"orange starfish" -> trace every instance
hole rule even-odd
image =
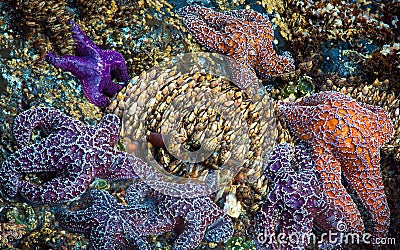
[[[384,191],[380,169],[380,147],[389,139],[393,132],[393,125],[388,115],[381,108],[357,102],[346,95],[336,92],[321,92],[297,102],[279,103],[279,111],[284,117],[290,129],[298,139],[306,140],[313,147],[313,155],[323,188],[329,199],[334,205],[342,209],[346,218],[346,223],[349,231],[360,234],[364,232],[363,222],[355,204],[341,182],[341,170],[343,170],[344,176],[348,183],[355,189],[363,204],[370,212],[374,225],[373,237],[385,237],[390,221],[390,212]]]
[[[294,71],[294,61],[288,52],[278,55],[273,48],[274,32],[271,24],[268,19],[261,14],[251,10],[237,10],[221,13],[208,8],[197,6],[186,6],[177,12],[183,17],[183,23],[191,34],[203,45],[210,50],[226,55],[234,59],[231,66],[232,73],[239,87],[246,88],[251,85],[257,89],[258,80],[253,78],[247,71],[253,68],[265,77],[274,76],[284,73]]]

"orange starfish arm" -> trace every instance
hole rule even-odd
[[[385,142],[389,141],[390,137],[393,135],[394,131],[393,124],[390,118],[386,112],[380,107],[367,104],[363,103],[360,103],[361,106],[373,112],[376,117],[376,122],[375,120],[374,127],[375,125],[373,136],[378,143],[378,147],[381,147]]]
[[[196,8],[191,6],[184,8],[180,14],[183,15],[183,22],[187,29],[195,38],[198,41],[208,49],[223,54],[232,55],[237,47],[238,47],[238,43],[231,39],[228,39],[228,34],[225,33],[225,27],[229,26],[229,23],[234,21],[227,15],[209,9],[196,6]],[[230,33],[229,36],[233,36]]]
[[[342,212],[344,216],[345,221],[347,225],[347,229],[352,233],[357,233],[361,235],[364,231],[364,226],[362,221],[361,216],[355,204],[350,196],[344,187],[341,182],[341,165],[339,161],[328,151],[322,146],[313,144],[313,154],[316,166],[317,171],[322,184],[322,188],[327,197],[328,203],[332,204]]]
[[[212,10],[212,9],[199,6],[187,6],[182,9],[181,9],[179,14],[183,15],[185,17],[184,19],[196,17],[200,18],[207,26],[211,26],[215,29],[218,30],[222,30],[222,28],[228,24],[228,21],[229,17],[228,12],[224,13],[219,12]]]
[[[231,17],[240,18],[245,20],[248,22],[253,22],[261,26],[266,26],[268,32],[267,32],[271,39],[272,37],[273,39],[273,28],[271,22],[269,22],[268,18],[259,13],[255,11],[249,10],[234,10],[232,11],[224,13],[233,16]]]
[[[261,55],[260,58],[263,58],[256,67],[259,73],[263,75],[264,77],[275,76],[282,74],[286,72],[293,72],[294,70],[294,61],[292,57],[288,54],[278,55],[271,52],[274,49],[270,49],[268,50],[264,49],[264,52],[262,49],[260,52]]]
[[[360,168],[359,167],[349,163],[348,167],[343,168],[345,178],[356,191],[363,204],[370,213],[371,217],[375,224],[374,229],[374,237],[386,237],[387,235],[388,227],[390,223],[390,212],[384,191],[384,187],[379,168],[379,162],[380,160],[379,151],[370,152],[371,150],[363,148],[364,153],[369,155],[371,159],[371,167]]]
[[[317,133],[320,129],[321,125],[325,122],[318,117],[312,117],[314,113],[315,107],[311,106],[301,106],[296,103],[292,102],[279,102],[278,107],[279,113],[283,115],[288,126],[293,134],[298,138],[302,140],[308,140],[312,139],[312,133]]]

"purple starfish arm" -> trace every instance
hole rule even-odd
[[[87,190],[89,184],[97,177],[111,180],[120,179],[140,178],[144,180],[152,187],[168,195],[186,197],[196,197],[210,193],[210,188],[202,183],[194,181],[188,181],[184,183],[180,183],[173,179],[167,179],[163,173],[159,172],[136,156],[117,150],[115,146],[119,139],[120,121],[118,117],[111,114],[104,116],[96,126],[85,126],[79,121],[75,121],[55,109],[49,108],[39,108],[24,112],[16,118],[16,136],[23,147],[13,154],[3,162],[0,168],[0,191],[5,198],[14,198],[18,192],[27,199],[36,203],[62,203],[77,198]],[[39,185],[21,179],[24,174],[33,173],[54,172],[50,175],[56,177]],[[40,126],[44,125],[51,133],[38,142],[28,145],[31,129],[37,125]]]
[[[73,36],[76,41],[77,56],[66,55],[57,57],[54,53],[48,52],[45,59],[51,64],[62,69],[70,72],[80,79],[85,96],[94,104],[100,107],[107,105],[108,101],[104,95],[108,96],[112,96],[121,90],[125,86],[112,81],[113,77],[119,82],[126,83],[130,78],[128,74],[124,58],[120,53],[112,50],[102,50],[89,39],[82,31],[77,24],[72,21],[69,21],[73,24],[72,27]]]
[[[60,160],[63,158],[58,146],[56,146],[56,142],[60,142],[56,135],[50,135],[44,139],[39,143],[32,144],[19,150],[4,161],[0,169],[0,185],[2,188],[3,195],[10,197],[15,197],[20,187],[20,175],[24,173],[34,173],[52,171],[57,171],[64,168],[64,164],[60,164]],[[64,131],[67,136],[70,133]],[[49,154],[50,151],[54,154]]]
[[[74,123],[76,127],[83,126],[83,125],[80,121],[74,120],[64,114],[53,108],[48,108],[44,107],[46,108],[32,109],[28,110],[21,114],[17,116],[14,122],[13,129],[14,137],[17,142],[18,146],[21,148],[29,145],[29,141],[31,136],[32,130],[37,127],[42,127],[48,134],[57,130],[70,127]]]
[[[188,198],[204,196],[210,194],[214,184],[212,181],[217,177],[213,175],[209,175],[212,180],[206,179],[205,183],[195,180],[186,179],[182,184],[180,179],[173,179],[176,178],[161,172],[145,162],[140,158],[132,154],[113,149],[109,160],[110,164],[109,167],[96,170],[96,176],[100,178],[111,180],[125,179],[129,179],[133,178],[140,179],[153,188],[166,195],[177,197]]]
[[[71,29],[73,38],[75,40],[76,44],[76,51],[79,56],[93,57],[94,58],[98,60],[101,60],[100,51],[97,45],[87,36],[85,34],[80,28],[73,20],[68,20],[68,24],[72,25]]]
[[[102,89],[109,80],[108,79],[102,80],[103,75],[101,72],[101,70],[97,64],[91,60],[84,58],[76,56],[63,56],[59,57],[49,51],[46,56],[46,60],[51,64],[64,70],[69,71],[73,74],[80,79],[84,93],[90,102],[100,107],[107,105],[108,101],[106,97],[102,94]]]
[[[70,231],[89,234],[91,247],[95,249],[131,249],[135,245],[144,250],[150,250],[148,243],[144,240],[136,230],[135,225],[142,223],[147,217],[151,207],[138,205],[132,206],[128,206],[117,203],[115,199],[110,194],[105,191],[99,190],[91,190],[90,196],[92,203],[90,207],[77,211],[63,211],[57,214],[57,219],[63,227]]]
[[[80,196],[85,191],[92,180],[110,166],[113,158],[113,148],[119,139],[119,118],[114,115],[106,115],[97,126],[85,126],[80,122],[67,117],[57,110],[52,108],[39,108],[26,111],[18,116],[15,120],[18,125],[15,125],[18,139],[24,145],[30,137],[29,131],[37,125],[44,125],[51,129],[57,128],[59,130],[53,130],[51,134],[36,143],[23,147],[4,161],[0,168],[0,185],[3,196],[13,198],[19,190],[22,196],[36,203],[53,202],[64,202]],[[38,173],[40,172],[54,172],[57,177],[40,185],[21,180],[22,175],[28,173]],[[60,118],[59,123],[53,119]]]
[[[186,198],[181,198],[165,195],[153,189],[143,182],[131,185],[127,190],[127,201],[129,205],[140,204],[144,202],[153,201],[156,205],[154,211],[149,213],[149,218],[136,228],[141,235],[150,235],[163,233],[175,230],[180,226],[183,220],[184,231],[179,235],[174,244],[173,249],[193,249],[198,246],[203,237],[210,241],[224,241],[231,237],[233,232],[233,227],[231,219],[215,204],[208,197]]]
[[[312,159],[310,150],[304,143],[300,143],[294,147],[288,144],[280,144],[273,151],[270,157],[265,164],[265,173],[271,183],[275,184],[272,188],[260,212],[256,215],[255,224],[256,225],[255,236],[258,249],[305,249],[308,243],[308,237],[311,233],[314,225],[322,230],[330,230],[341,233],[337,225],[343,221],[343,216],[340,210],[328,204],[317,179],[315,165]],[[329,245],[334,248],[342,243],[337,240],[336,244]],[[278,234],[284,235],[285,239],[280,241],[277,239],[283,239]],[[297,237],[294,241],[289,240],[293,236]],[[328,242],[321,244],[328,248]]]
[[[94,172],[90,165],[82,163],[83,165],[78,168],[65,170],[70,172],[66,173],[62,173],[62,175],[40,185],[34,184],[25,180],[21,180],[20,189],[20,195],[34,203],[61,203],[67,201],[71,201],[80,197],[84,193],[85,193],[89,185],[94,179]]]

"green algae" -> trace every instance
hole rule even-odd
[[[240,237],[232,237],[234,238],[230,238],[225,244],[225,249],[228,250],[256,250],[256,248],[254,242],[251,240],[245,240],[244,238]]]
[[[25,203],[18,203],[8,208],[6,215],[6,216],[8,220],[15,220],[17,224],[21,224],[27,226],[27,230],[32,230],[36,228],[37,224],[38,224],[37,217],[33,208],[27,204]]]

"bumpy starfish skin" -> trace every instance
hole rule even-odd
[[[237,10],[228,12],[220,13],[208,8],[197,6],[187,6],[179,10],[179,14],[183,17],[183,23],[191,34],[203,45],[210,50],[226,55],[234,59],[232,60],[233,76],[240,87],[245,88],[252,84],[255,88],[258,86],[257,79],[253,79],[252,74],[246,73],[252,68],[259,72],[263,76],[267,77],[289,72],[294,71],[294,62],[291,56],[286,52],[282,55],[278,55],[273,48],[274,32],[271,24],[268,19],[261,14],[251,10]]]
[[[342,213],[327,202],[317,178],[314,162],[310,151],[305,144],[299,144],[294,147],[285,143],[279,145],[274,149],[269,158],[264,165],[264,172],[269,181],[274,184],[260,211],[256,216],[255,221],[256,228],[255,237],[258,249],[305,249],[308,244],[308,237],[301,239],[300,237],[310,235],[312,232],[313,225],[327,233],[330,229],[332,233],[341,231],[341,223],[343,223],[343,217]],[[333,242],[326,242],[320,247],[332,247],[340,243],[338,238],[336,244]],[[285,236],[284,241],[279,242],[277,234],[282,234]],[[296,237],[299,241],[290,241],[291,236]]]
[[[344,176],[349,183],[355,190],[370,213],[375,224],[374,231],[374,237],[386,237],[390,215],[380,172],[380,146],[389,139],[393,132],[393,126],[389,117],[381,108],[359,103],[347,96],[337,92],[321,92],[297,102],[280,103],[279,108],[293,134],[300,139],[305,140],[312,146],[314,158],[319,176],[322,182],[323,188],[329,199],[336,206],[343,209],[350,231],[362,233],[364,229],[360,214],[350,196],[346,191],[341,182],[341,170],[343,170]]]
[[[79,121],[71,119],[56,109],[52,108],[38,108],[26,111],[18,116],[15,120],[14,129],[15,137],[18,143],[22,148],[8,158],[2,165],[0,172],[2,176],[0,183],[4,194],[10,197],[14,197],[18,191],[26,198],[34,202],[61,202],[73,199],[82,194],[90,183],[95,177],[106,178],[118,177],[118,171],[124,172],[128,176],[135,177],[134,173],[128,173],[132,170],[131,166],[125,172],[120,165],[115,174],[112,165],[125,156],[113,148],[118,140],[119,126],[119,118],[113,115],[106,115],[97,126],[85,126]],[[36,173],[38,172],[60,172],[57,177],[41,185],[31,183],[20,178],[23,173]],[[37,126],[43,126],[50,134],[39,142],[29,145],[30,131]]]
[[[71,231],[81,233],[88,233],[90,238],[90,244],[93,249],[105,249],[109,250],[130,249],[135,245],[141,250],[151,249],[146,241],[140,237],[140,235],[134,227],[140,224],[146,220],[149,213],[152,209],[150,205],[146,206],[139,205],[135,206],[128,206],[117,203],[115,199],[110,194],[105,191],[97,190],[93,190],[89,193],[93,204],[84,210],[74,211],[63,211],[57,214],[57,219],[63,227]]]
[[[53,108],[38,108],[26,111],[16,117],[14,127],[15,137],[21,149],[10,156],[2,165],[0,169],[0,185],[2,194],[12,198],[19,192],[24,197],[34,202],[41,203],[47,202],[52,203],[58,203],[68,201],[79,197],[87,188],[94,178],[115,179],[141,178],[154,188],[168,195],[186,197],[197,197],[211,193],[209,188],[201,183],[195,182],[177,183],[172,180],[166,181],[165,176],[148,165],[139,158],[127,153],[114,149],[119,137],[120,125],[119,117],[112,115],[106,115],[97,126],[86,126],[81,122],[68,117],[58,110]],[[34,184],[21,179],[22,173],[57,172],[57,177],[41,185]],[[36,143],[29,145],[29,140],[32,130],[37,126],[42,126],[49,135]]]
[[[100,107],[107,105],[108,101],[104,95],[108,96],[112,96],[123,88],[124,85],[121,85],[112,81],[113,76],[118,82],[127,82],[130,78],[128,74],[124,58],[120,53],[110,50],[102,50],[91,41],[81,30],[77,24],[71,21],[73,36],[76,41],[77,56],[67,55],[58,57],[53,53],[49,52],[46,56],[47,61],[57,67],[70,72],[80,79],[84,93],[90,102]]]
[[[179,235],[174,244],[173,249],[185,250],[197,247],[204,236],[208,241],[217,242],[224,241],[231,237],[233,233],[233,227],[231,219],[208,197],[188,198],[180,198],[167,196],[151,188],[146,183],[135,183],[128,188],[127,193],[127,202],[131,205],[136,205],[151,201],[155,203],[155,210],[150,213],[147,220],[136,228],[141,235],[148,235],[159,234],[175,230],[184,225],[183,232]]]

